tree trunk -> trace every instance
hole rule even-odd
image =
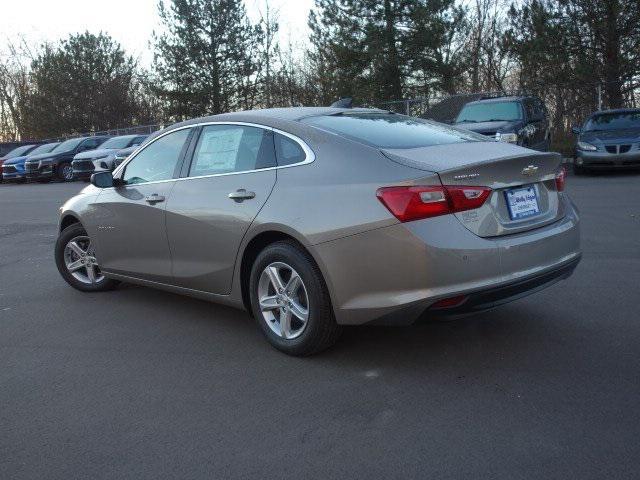
[[[394,100],[402,98],[402,89],[398,54],[396,46],[396,36],[395,17],[392,5],[390,0],[384,0],[385,31],[385,36],[388,52],[388,64],[386,70],[384,90],[388,99]]]
[[[606,10],[604,38],[604,43],[605,63],[604,67],[605,77],[605,91],[607,95],[608,103],[609,108],[619,108],[623,107],[621,68],[620,47],[620,35],[617,28],[618,18],[620,11],[619,4],[619,0],[608,0],[606,3]]]

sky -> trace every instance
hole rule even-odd
[[[0,0],[0,50],[4,50],[7,40],[14,40],[19,36],[23,36],[29,44],[37,45],[45,41],[56,41],[73,33],[79,33],[87,30],[92,33],[107,32],[144,66],[149,66],[152,60],[152,52],[149,45],[154,29],[158,31],[160,27],[156,0]],[[280,40],[284,45],[291,39],[294,45],[303,44],[308,35],[307,20],[308,13],[313,5],[314,0],[269,0],[272,11],[278,11],[280,24]],[[260,16],[260,10],[264,11],[265,0],[245,0],[248,16],[255,22]]]

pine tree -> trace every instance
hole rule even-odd
[[[170,118],[178,119],[225,112],[237,109],[251,108],[256,102],[257,46],[260,42],[261,28],[250,24],[242,0],[170,0],[168,5],[159,0],[159,15],[167,31],[155,37],[154,73],[156,80],[156,92],[165,100],[167,113]]]

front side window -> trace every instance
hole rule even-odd
[[[130,185],[156,181],[168,180],[173,178],[176,168],[180,159],[191,129],[183,129],[168,134],[151,143],[145,148],[128,163],[124,171],[123,180],[125,184]]]
[[[272,135],[270,131],[256,127],[236,125],[209,125],[203,127],[196,146],[189,174],[192,177],[248,171],[275,166],[274,153]]]

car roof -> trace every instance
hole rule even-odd
[[[475,104],[488,103],[493,103],[513,101],[521,101],[528,98],[538,98],[531,96],[503,96],[501,97],[494,97],[481,99],[469,102],[465,105]]]
[[[342,113],[390,113],[385,110],[366,108],[346,108],[324,107],[292,107],[288,108],[280,108],[262,109],[234,112],[196,118],[174,124],[162,130],[162,132],[184,126],[210,122],[222,121],[252,122],[276,128],[290,122],[297,121],[308,117],[326,115],[334,115]]]

